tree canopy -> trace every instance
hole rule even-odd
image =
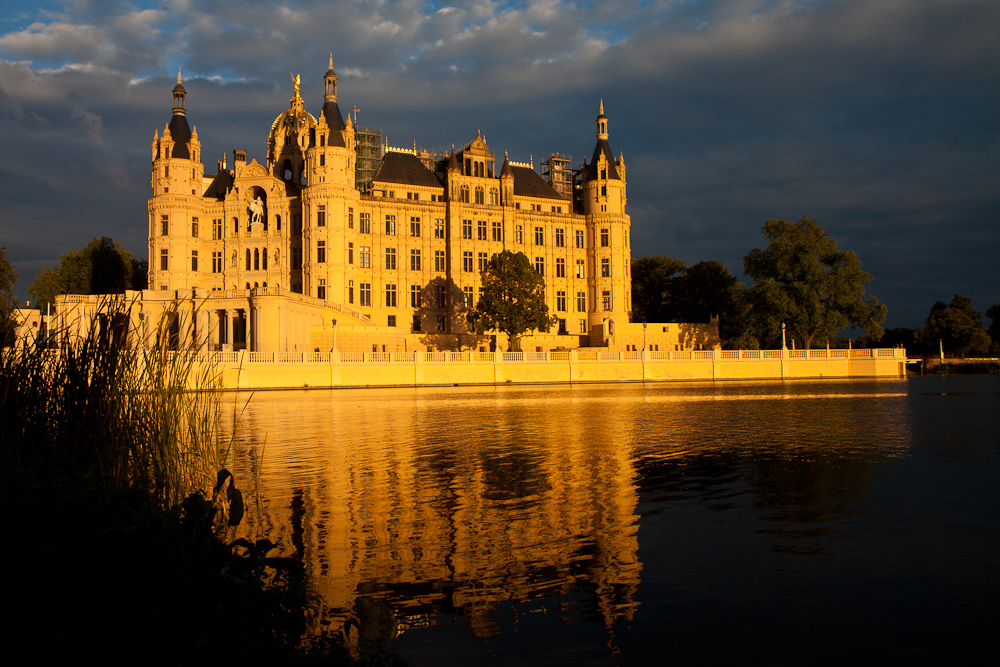
[[[44,309],[60,294],[103,294],[120,293],[128,289],[145,289],[147,285],[147,264],[145,260],[138,260],[120,244],[107,237],[96,238],[81,249],[71,251],[61,256],[60,261],[54,270],[44,266],[27,290],[39,309]]]
[[[0,247],[0,345],[8,345],[14,330],[14,322],[12,318],[12,312],[18,305],[14,295],[14,288],[18,279],[16,271],[6,255],[6,247]]]
[[[865,296],[865,287],[874,277],[861,269],[861,263],[855,252],[839,250],[835,241],[816,220],[803,216],[798,222],[770,219],[765,222],[762,232],[769,242],[767,248],[754,248],[744,258],[744,273],[754,281],[750,292],[751,314],[751,328],[759,340],[767,347],[775,347],[781,343],[782,324],[786,324],[788,334],[806,348],[832,337],[849,325],[862,328],[872,340],[881,338],[887,308],[872,296]]]
[[[939,300],[933,304],[924,326],[918,329],[917,336],[926,351],[938,350],[939,341],[945,352],[964,356],[970,353],[985,353],[989,350],[991,342],[983,323],[981,314],[972,308],[972,299],[956,294],[948,306]]]
[[[527,256],[506,250],[490,258],[486,270],[481,274],[482,284],[482,294],[476,306],[469,314],[469,323],[479,336],[490,330],[496,330],[507,334],[510,350],[517,349],[517,340],[531,330],[548,331],[556,322],[556,318],[550,316],[544,300],[544,280],[533,268]]]

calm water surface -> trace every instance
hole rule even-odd
[[[974,376],[899,380],[698,384],[597,385],[278,392],[229,397],[229,410],[239,401],[235,440],[238,477],[246,481],[257,471],[264,511],[244,528],[251,537],[268,537],[303,559],[322,604],[325,627],[344,632],[353,647],[383,646],[417,665],[522,664],[826,664],[912,661],[962,664],[990,648],[1000,609],[1000,376]]]

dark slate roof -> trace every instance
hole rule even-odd
[[[599,177],[597,164],[600,154],[604,154],[608,164],[608,180],[621,180],[615,167],[616,161],[609,143],[606,139],[599,139],[596,144],[594,153],[586,175],[585,181],[595,180]]]
[[[389,152],[384,157],[379,170],[373,181],[422,186],[440,187],[442,184],[435,172],[430,171],[416,156],[409,153]]]
[[[341,131],[345,126],[339,107],[336,101],[326,101],[323,106],[322,111],[331,130],[329,140],[329,145],[344,147],[345,145]]]
[[[228,169],[224,169],[217,174],[203,196],[214,198],[218,200],[223,200],[232,187],[234,180],[232,172]]]
[[[509,166],[514,175],[514,196],[520,196],[564,200],[562,196],[534,170],[528,167],[514,166]]]
[[[190,155],[187,144],[191,138],[191,131],[186,118],[184,114],[175,113],[171,118],[168,127],[171,135],[171,139],[175,142],[172,151],[171,158],[177,158],[190,159]]]

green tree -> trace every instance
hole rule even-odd
[[[522,253],[516,253],[507,250],[493,256],[482,274],[482,294],[476,306],[469,314],[468,319],[471,326],[479,336],[491,329],[507,334],[510,350],[516,350],[519,337],[532,330],[547,331],[556,324],[557,318],[550,316],[543,296],[544,280],[532,267],[528,258]]]
[[[12,314],[18,304],[14,296],[14,287],[17,283],[18,277],[12,264],[6,256],[6,247],[0,247],[0,345],[6,346],[12,343],[15,324]]]
[[[120,293],[128,289],[144,289],[146,285],[146,262],[138,260],[120,244],[107,237],[96,238],[82,249],[70,251],[60,257],[60,262],[54,270],[44,266],[27,289],[39,309],[44,309],[60,294],[101,294]]]
[[[668,322],[677,321],[676,316],[675,295],[679,294],[683,273],[686,267],[683,261],[661,255],[652,255],[632,260],[632,322]]]
[[[940,343],[946,352],[963,356],[970,353],[986,353],[989,349],[991,340],[983,324],[981,314],[972,308],[971,298],[956,294],[948,306],[939,300],[932,307],[924,326],[918,329],[917,335],[926,350],[937,350]]]
[[[753,281],[750,298],[751,308],[751,327],[756,336],[768,347],[774,347],[781,343],[782,323],[787,326],[788,335],[808,349],[816,342],[825,341],[848,326],[861,327],[872,340],[881,338],[887,308],[872,296],[865,296],[865,285],[874,278],[861,269],[861,263],[855,252],[839,250],[834,239],[814,219],[804,216],[798,222],[770,219],[765,222],[762,232],[769,242],[766,249],[754,248],[744,258],[744,271]]]
[[[745,337],[748,326],[749,311],[746,288],[729,270],[722,261],[715,260],[703,260],[685,269],[681,280],[680,289],[674,298],[679,315],[678,321],[689,322],[709,322],[713,316],[719,319],[719,336],[730,346],[739,346]]]

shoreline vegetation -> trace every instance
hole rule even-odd
[[[948,375],[957,374],[1000,374],[1000,359],[949,359],[942,361],[935,359],[925,359],[923,365],[923,373],[928,374]]]
[[[6,507],[3,523],[10,572],[18,581],[7,601],[16,614],[5,626],[7,654],[12,664],[36,663],[41,659],[77,660],[91,655],[113,663],[139,660],[156,664],[185,664],[235,660],[251,664],[401,664],[396,657],[379,653],[352,658],[336,633],[317,631],[316,597],[309,592],[303,564],[297,559],[270,557],[275,545],[266,540],[233,539],[243,511],[243,497],[225,465],[230,443],[219,442],[219,386],[213,369],[167,353],[169,332],[161,327],[149,349],[130,341],[128,303],[109,298],[86,334],[51,350],[38,346],[4,348],[0,355],[0,495]]]

